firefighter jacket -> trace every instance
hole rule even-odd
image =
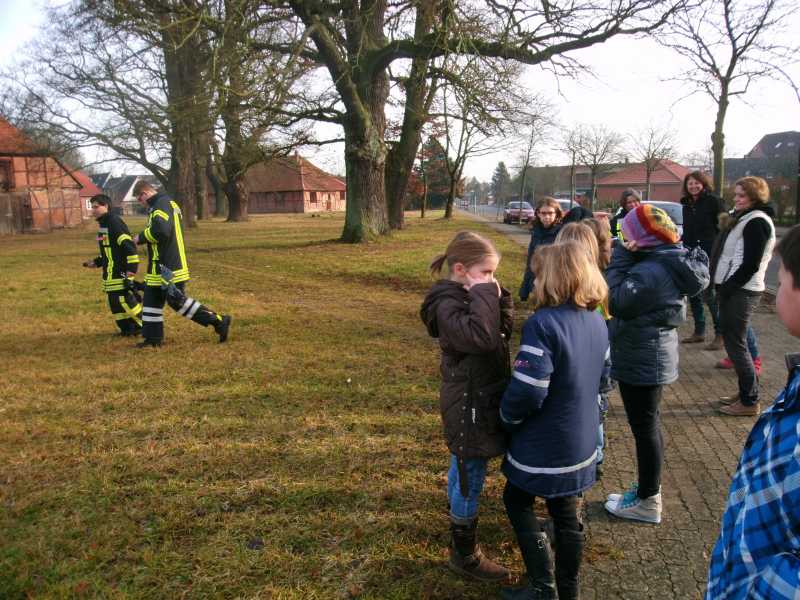
[[[134,273],[138,270],[139,258],[136,247],[130,235],[129,229],[123,220],[117,215],[109,212],[97,219],[99,226],[97,238],[100,254],[93,262],[98,267],[102,267],[102,279],[103,291],[108,292],[121,291],[125,290],[127,273]]]
[[[138,237],[139,243],[147,242],[149,255],[148,267],[145,277],[145,285],[152,287],[159,287],[163,282],[161,271],[162,264],[173,272],[172,283],[187,282],[190,278],[186,256],[181,222],[182,214],[179,205],[162,191],[148,199],[149,206],[147,226]]]

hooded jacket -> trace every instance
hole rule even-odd
[[[438,339],[441,350],[441,368],[440,408],[447,448],[459,458],[489,458],[503,454],[506,444],[506,437],[499,418],[499,404],[510,375],[508,339],[511,335],[513,303],[509,292],[503,288],[499,299],[496,284],[477,284],[468,291],[459,283],[449,280],[439,280],[433,286],[422,304],[420,315],[431,337]]]
[[[695,296],[709,285],[708,257],[701,248],[686,249],[679,243],[662,245],[646,250],[631,252],[619,243],[615,248],[606,275],[609,291],[609,310],[614,317],[610,322],[612,378],[630,385],[659,385],[673,383],[678,377],[678,338],[676,328],[686,320],[685,296]]]
[[[536,248],[543,245],[553,244],[562,226],[562,223],[554,223],[551,227],[547,228],[543,227],[537,220],[531,230],[531,238],[529,244],[524,276],[519,292],[519,296],[522,301],[527,300],[530,294],[533,289],[535,276],[530,267],[531,259]]]

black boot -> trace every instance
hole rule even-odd
[[[585,533],[581,531],[574,531],[569,530],[558,532],[556,536],[555,561],[555,573],[559,600],[578,600],[580,596],[579,573],[582,557],[582,553],[585,542]]]
[[[451,522],[451,534],[452,538],[450,549],[449,568],[460,575],[467,576],[484,581],[497,582],[508,578],[509,574],[508,570],[485,557],[476,542],[477,517],[465,523]]]
[[[502,590],[501,595],[506,600],[558,600],[557,592],[554,577],[553,556],[547,536],[544,532],[518,534],[517,539],[527,571],[528,582],[525,587],[516,589],[508,588]]]
[[[231,317],[228,315],[224,315],[220,321],[214,325],[216,333],[219,335],[219,343],[223,343],[227,340],[231,322]]]

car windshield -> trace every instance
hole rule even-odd
[[[510,202],[508,206],[509,209],[518,209],[520,208],[519,204],[521,203],[517,202]]]
[[[533,207],[527,202],[523,202],[522,205],[522,209],[527,210],[533,210]]]

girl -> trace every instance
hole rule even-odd
[[[638,474],[638,483],[625,493],[610,495],[605,505],[606,510],[617,517],[659,524],[662,510],[660,480],[663,457],[663,441],[659,418],[659,407],[663,385],[674,382],[678,377],[678,340],[677,329],[686,319],[685,295],[693,296],[701,292],[708,284],[709,278],[706,255],[699,247],[689,251],[680,244],[676,226],[664,211],[651,205],[640,205],[626,215],[621,226],[626,243],[616,245],[607,272],[610,310],[613,318],[610,323],[612,376],[618,382],[626,414],[635,440]]]
[[[562,228],[557,237],[557,243],[571,240],[577,242],[587,251],[592,262],[596,264],[602,274],[608,265],[610,260],[611,237],[609,227],[596,219],[590,218],[577,223],[569,223]],[[596,476],[599,480],[603,473],[602,468],[606,447],[604,431],[604,424],[608,409],[608,396],[613,387],[610,377],[602,377],[598,392],[599,422],[597,433],[597,445]],[[611,317],[606,300],[597,307],[597,311],[601,314],[607,324]],[[607,366],[610,370],[610,359]]]
[[[597,394],[608,350],[608,333],[603,318],[595,309],[606,300],[607,287],[602,275],[580,244],[570,241],[540,248],[534,255],[534,269],[537,274],[537,283],[533,293],[535,312],[525,323],[511,381],[502,399],[500,415],[503,425],[512,433],[502,469],[507,479],[504,500],[508,516],[516,535],[528,576],[526,588],[503,590],[503,597],[512,599],[548,598],[575,599],[579,596],[578,576],[585,536],[579,517],[579,495],[595,483],[596,435],[598,424]],[[533,509],[536,496],[544,498],[554,523],[556,543],[555,572],[547,535],[540,528]]]
[[[529,245],[524,277],[519,292],[520,301],[527,300],[534,285],[535,273],[531,269],[531,262],[533,254],[537,247],[553,243],[560,229],[563,216],[560,204],[556,199],[549,197],[544,197],[537,205],[534,218],[531,223],[531,237]]]
[[[738,394],[720,399],[723,405],[718,409],[724,414],[735,416],[751,416],[759,414],[758,390],[758,379],[747,343],[747,331],[750,327],[752,314],[765,288],[765,276],[772,254],[776,239],[772,208],[768,205],[769,189],[766,181],[758,177],[744,177],[735,182],[734,215],[720,236],[712,262],[713,281],[719,301],[720,323],[726,351],[734,366],[738,380]]]
[[[431,337],[438,338],[441,349],[441,372],[440,405],[446,443],[451,454],[448,481],[452,541],[450,547],[449,567],[457,573],[488,581],[498,581],[508,577],[508,570],[484,557],[476,543],[478,503],[485,479],[488,459],[504,454],[505,436],[499,421],[499,402],[510,376],[508,341],[512,326],[512,300],[509,292],[500,287],[494,276],[500,257],[490,241],[472,232],[460,232],[449,244],[445,253],[434,260],[430,267],[432,275],[438,275],[447,266],[447,278],[438,280],[430,290],[421,308],[421,317]]]

